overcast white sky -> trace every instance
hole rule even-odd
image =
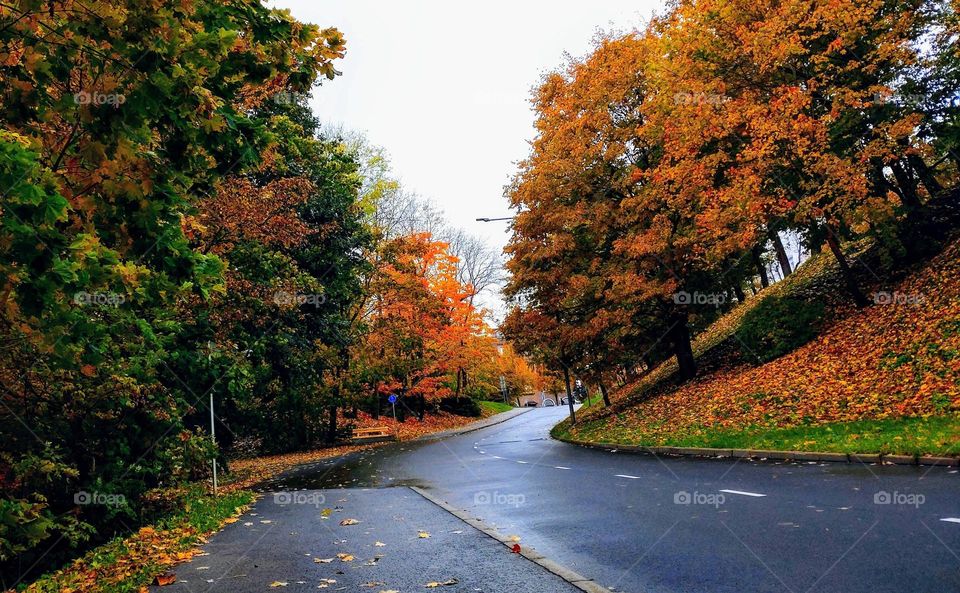
[[[315,90],[312,105],[321,120],[364,132],[371,142],[388,150],[394,170],[406,187],[436,202],[451,223],[483,238],[499,250],[507,243],[507,222],[479,223],[475,218],[510,215],[502,190],[515,170],[515,163],[526,156],[534,118],[527,98],[542,74],[563,65],[563,53],[585,55],[598,28],[624,30],[641,26],[659,3],[655,0],[527,0],[468,2],[445,0],[272,0],[271,6],[289,8],[298,20],[339,28],[347,39],[347,56],[336,65],[343,75]]]

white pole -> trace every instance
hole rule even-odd
[[[211,439],[215,447],[216,445],[215,434],[214,411],[214,400],[212,390],[210,396],[210,411],[211,433]],[[212,461],[213,481],[213,485],[214,495],[216,496],[218,487],[217,478],[216,455],[215,455]]]

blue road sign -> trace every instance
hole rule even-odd
[[[396,402],[397,401],[397,397],[395,394],[391,394],[388,398],[388,401],[392,404]]]

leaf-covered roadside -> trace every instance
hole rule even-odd
[[[619,392],[620,402],[611,410],[588,411],[589,420],[573,429],[561,427],[556,434],[584,440],[652,445],[774,447],[779,433],[782,445],[791,449],[864,451],[863,445],[884,448],[881,452],[915,454],[931,453],[954,454],[960,452],[955,420],[960,402],[960,243],[954,243],[928,265],[900,282],[890,294],[916,296],[923,304],[889,303],[853,311],[828,328],[819,338],[780,358],[759,367],[744,363],[723,367],[712,374],[659,395],[631,402],[640,386],[631,384]],[[736,335],[741,313],[737,309],[706,333]],[[947,425],[911,422],[889,423],[894,419],[943,417]],[[890,435],[896,429],[916,434]],[[651,386],[649,377],[642,385]]]
[[[177,510],[154,525],[143,527],[128,537],[115,539],[89,552],[63,569],[43,577],[32,584],[18,589],[30,593],[114,593],[146,591],[146,587],[176,564],[186,561],[201,552],[198,545],[205,543],[208,535],[234,520],[256,498],[253,492],[238,489],[215,497],[206,492],[202,486],[193,485],[185,488],[166,491],[159,495],[177,506]]]
[[[231,472],[224,489],[233,490],[249,487],[295,466],[380,446],[377,443],[368,445],[347,445],[302,452],[238,459],[230,463]],[[425,416],[424,421],[419,421],[415,417],[409,418],[404,422],[395,422],[390,418],[375,419],[360,411],[353,422],[357,428],[385,427],[398,436],[399,440],[405,441],[435,433],[462,427],[476,421],[477,419],[446,413]],[[495,412],[484,412],[485,417],[491,416]]]

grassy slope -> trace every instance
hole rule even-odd
[[[513,406],[501,402],[489,401],[479,401],[483,414],[485,418],[500,413],[512,410]]]
[[[857,311],[836,301],[831,303],[832,321],[818,339],[783,357],[758,367],[749,363],[751,356],[735,337],[743,314],[768,294],[789,294],[823,299],[837,292],[839,284],[835,262],[827,253],[803,265],[795,274],[729,313],[697,337],[694,348],[707,374],[680,388],[669,385],[676,363],[666,362],[644,378],[616,393],[613,409],[594,408],[586,412],[575,430],[562,423],[554,434],[585,440],[636,444],[872,452],[960,454],[960,263],[960,243],[954,243],[924,268],[893,284],[872,289],[922,296],[922,305],[876,305]]]

